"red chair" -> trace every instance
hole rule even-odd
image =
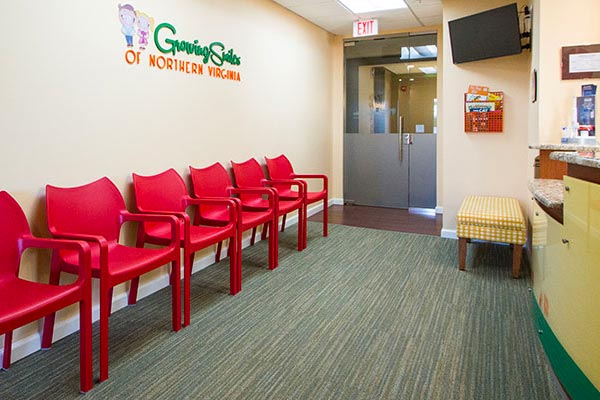
[[[79,303],[80,319],[80,390],[85,393],[92,388],[92,328],[90,248],[86,242],[36,238],[31,234],[26,217],[16,201],[7,192],[3,191],[0,194],[0,213],[2,220],[0,227],[0,335],[4,334],[3,369],[9,369],[11,358],[12,334],[14,329],[39,319],[75,303]],[[20,259],[27,248],[43,248],[69,250],[74,254],[74,267],[79,278],[73,283],[65,285],[39,283],[19,278]]]
[[[328,176],[321,174],[298,174],[294,173],[291,163],[286,156],[282,154],[278,157],[272,158],[265,157],[266,164],[271,179],[275,182],[281,180],[298,179],[322,179],[322,190],[315,192],[306,191],[305,200],[306,206],[323,200],[323,236],[328,236]],[[292,191],[291,185],[284,183],[274,183],[274,186],[278,189],[280,197],[286,199],[298,197],[298,192]]]
[[[257,227],[264,224],[263,235],[264,240],[269,226],[275,226],[277,213],[275,209],[276,200],[274,191],[269,188],[245,189],[234,188],[228,173],[220,163],[216,163],[208,167],[199,169],[189,166],[194,196],[199,197],[228,198],[233,194],[247,193],[267,195],[269,201],[267,210],[261,211],[242,211],[238,219],[237,240],[237,248],[240,276],[240,288],[241,286],[242,234],[245,230],[252,229],[251,245],[253,246]],[[221,205],[202,205],[196,215],[200,223],[219,226],[227,223],[227,209]],[[276,258],[277,234],[277,229],[272,229],[269,236],[268,261],[269,269],[275,269],[278,263]]]
[[[171,263],[172,309],[172,329],[177,332],[181,327],[180,270],[179,264],[180,252],[179,222],[175,216],[134,214],[127,212],[124,200],[118,189],[106,176],[87,185],[69,188],[62,188],[46,185],[47,216],[49,230],[55,237],[85,240],[91,246],[92,276],[100,279],[100,382],[108,379],[108,331],[113,289],[117,285],[136,278],[143,274],[167,264]],[[159,222],[170,224],[170,241],[165,248],[148,249],[125,246],[118,243],[121,226],[127,221],[146,222]],[[75,273],[79,271],[74,252],[59,251],[53,259],[50,279],[52,283],[58,282],[61,271]],[[51,346],[54,321],[54,315],[46,318],[42,342],[44,347]],[[134,304],[137,299],[133,290],[129,292],[129,304]]]
[[[257,188],[265,186],[272,186],[272,182],[266,179],[262,168],[256,160],[253,158],[241,163],[231,162],[237,187],[244,189],[249,188]],[[295,199],[283,200],[278,198],[276,203],[277,211],[277,218],[285,215],[295,210],[298,210],[298,251],[302,251],[305,247],[305,213],[303,200],[305,183],[293,180],[289,180],[285,182],[298,187],[299,197]],[[240,198],[244,209],[249,211],[264,210],[269,208],[267,200],[263,199],[262,194],[244,193],[240,193]],[[276,257],[278,257],[278,250],[276,250]],[[284,228],[284,223],[281,227]]]
[[[240,272],[237,265],[236,236],[237,204],[232,199],[194,199],[189,196],[184,182],[180,175],[173,169],[169,169],[161,173],[151,176],[143,176],[133,173],[133,179],[137,209],[144,213],[159,213],[177,216],[181,222],[181,245],[184,250],[184,327],[190,324],[190,279],[195,252],[230,238],[230,246],[232,250],[230,254],[230,294],[235,295],[240,289]],[[185,209],[190,206],[204,206],[206,205],[222,207],[224,211],[224,224],[220,227],[200,225],[192,225]],[[164,224],[150,223],[139,224],[138,233],[138,246],[143,247],[144,243],[159,244],[164,244],[169,241],[169,233],[167,228]]]

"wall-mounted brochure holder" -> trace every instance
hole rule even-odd
[[[464,121],[464,128],[466,133],[488,133],[503,132],[503,92],[494,91],[489,93],[486,99],[482,99],[465,92],[464,101],[465,106]]]

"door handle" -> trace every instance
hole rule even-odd
[[[412,145],[413,141],[412,136],[412,134],[408,133],[406,134],[404,134],[404,144],[408,145]]]
[[[403,161],[403,141],[402,139],[403,135],[402,133],[398,133],[399,149],[399,160],[402,161]]]

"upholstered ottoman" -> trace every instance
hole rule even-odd
[[[465,270],[467,243],[472,239],[494,242],[509,243],[513,248],[513,255],[512,276],[517,279],[520,275],[520,270],[522,247],[526,240],[526,223],[518,201],[513,198],[484,196],[467,196],[463,202],[457,214],[457,235],[459,239],[459,270]]]

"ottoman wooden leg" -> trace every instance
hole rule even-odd
[[[512,276],[516,279],[520,277],[521,260],[522,250],[522,245],[513,244],[513,257]]]
[[[465,271],[467,245],[467,238],[459,238],[458,242],[459,246],[459,270]]]

